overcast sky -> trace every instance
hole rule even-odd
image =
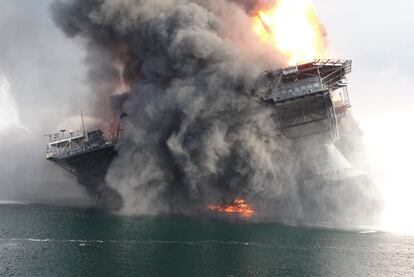
[[[381,1],[367,0],[362,1],[352,0],[342,1],[317,0],[319,14],[328,31],[329,51],[341,57],[353,59],[353,72],[350,77],[349,91],[353,107],[353,111],[365,134],[365,141],[375,182],[382,188],[386,202],[386,208],[384,214],[384,224],[394,231],[414,233],[414,220],[411,215],[414,208],[412,199],[414,183],[412,176],[412,158],[414,154],[413,142],[414,138],[414,95],[412,89],[412,83],[414,56],[414,21],[412,13],[414,9],[414,1],[408,0]]]
[[[35,132],[49,132],[48,126],[57,124],[68,114],[73,112],[75,106],[77,111],[87,106],[81,100],[85,99],[87,89],[84,81],[86,78],[82,61],[84,54],[81,46],[75,41],[67,39],[61,31],[56,28],[50,18],[49,9],[49,0],[34,1],[28,0],[0,0],[0,69],[9,81],[12,94],[16,100],[22,122],[31,130]],[[75,105],[66,105],[71,102]]]
[[[70,201],[79,202],[88,201],[86,195],[73,178],[67,178],[68,174],[43,158],[47,140],[43,135],[64,126],[62,120],[71,119],[70,115],[78,115],[80,109],[87,110],[87,88],[85,81],[85,74],[82,62],[83,52],[81,47],[74,41],[68,40],[60,31],[56,29],[50,18],[48,8],[50,1],[10,0],[0,0],[0,74],[7,78],[9,86],[0,85],[0,100],[8,99],[0,102],[0,201]],[[4,129],[17,121],[15,113],[11,108],[14,99],[20,120],[25,128],[18,129],[14,128]]]
[[[414,1],[407,0],[381,1],[368,0],[362,1],[352,0],[340,1],[317,0],[319,14],[328,31],[329,49],[340,56],[353,59],[354,64],[353,73],[351,77],[350,91],[355,112],[360,116],[367,116],[375,112],[385,112],[388,108],[397,109],[412,109],[414,102],[414,98],[410,88],[410,80],[413,73],[414,51],[414,29],[412,12],[414,8]]]

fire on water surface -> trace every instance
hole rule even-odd
[[[266,7],[257,11],[253,19],[253,31],[259,36],[261,41],[270,45],[288,58],[288,64],[291,65],[301,62],[319,58],[323,58],[323,54],[325,50],[326,43],[325,38],[326,35],[323,27],[319,22],[313,0],[278,0],[270,7]]]
[[[245,200],[241,198],[238,198],[228,205],[226,205],[212,204],[208,205],[209,210],[216,212],[232,215],[237,215],[246,218],[250,218],[256,213],[253,209]]]

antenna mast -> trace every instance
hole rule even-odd
[[[122,114],[120,114],[118,123],[117,130],[115,138],[116,142],[117,141],[119,137],[121,131],[123,131],[121,126],[121,122],[123,118],[123,117],[127,116],[127,114],[123,112],[120,113]]]
[[[82,112],[81,110],[80,112],[82,123],[82,128],[84,137],[87,139],[87,135],[85,131],[85,126]]]

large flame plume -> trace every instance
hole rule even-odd
[[[236,198],[233,202],[228,205],[224,205],[212,204],[208,205],[209,210],[213,211],[214,212],[224,213],[230,215],[237,215],[246,218],[250,218],[256,213],[253,209],[244,199],[240,198]]]
[[[325,48],[325,31],[317,16],[316,9],[312,0],[277,0],[269,9],[268,7],[257,11],[253,19],[253,30],[260,38],[263,43],[268,43],[288,58],[288,64],[293,65],[297,63],[318,58],[322,58]]]

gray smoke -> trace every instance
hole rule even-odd
[[[292,150],[292,142],[284,137],[277,128],[275,109],[260,102],[251,93],[256,76],[265,69],[278,67],[282,60],[277,54],[259,43],[258,38],[252,34],[249,15],[257,1],[199,0],[156,0],[152,1],[136,0],[107,1],[103,0],[55,1],[51,7],[55,22],[69,37],[81,37],[88,49],[89,77],[98,94],[96,103],[97,111],[104,118],[111,115],[108,98],[125,83],[129,94],[121,108],[128,114],[124,127],[123,142],[107,176],[108,181],[122,195],[124,203],[123,212],[133,214],[182,213],[194,213],[205,210],[207,203],[227,201],[241,196],[252,202],[265,216],[288,222],[300,221],[305,215],[294,169],[297,158]]]

